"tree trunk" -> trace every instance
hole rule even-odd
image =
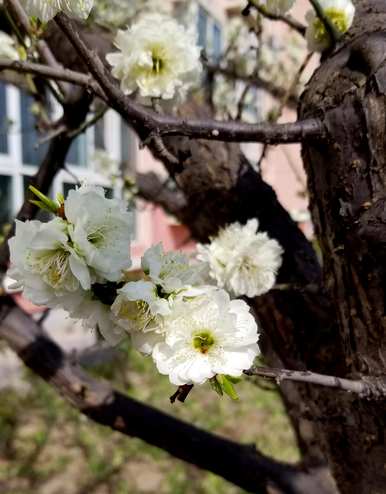
[[[324,370],[330,374],[353,377],[371,375],[384,376],[386,367],[385,266],[386,252],[386,2],[382,0],[362,0],[357,2],[356,20],[349,37],[332,55],[325,59],[310,81],[302,97],[300,108],[300,117],[320,115],[323,119],[329,135],[326,142],[303,145],[303,156],[308,177],[312,215],[323,256],[323,281],[331,300],[337,324],[333,340],[332,352]],[[386,452],[385,437],[386,415],[384,402],[369,402],[347,394],[314,390],[314,403],[325,420],[318,424],[317,433],[340,490],[343,494],[386,493]]]

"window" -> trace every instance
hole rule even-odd
[[[7,107],[6,88],[5,84],[0,82],[0,153],[7,154],[8,152],[8,124]]]
[[[27,188],[46,154],[49,146],[49,142],[42,142],[46,136],[44,129],[41,134],[36,127],[36,118],[33,112],[34,98],[27,93],[0,83],[0,225],[10,222],[26,198],[33,198]],[[89,183],[104,185],[107,197],[119,196],[119,183],[111,188],[108,180],[103,174],[89,166],[94,149],[103,149],[119,163],[123,161],[133,167],[134,161],[134,135],[130,128],[122,122],[120,116],[111,110],[97,125],[78,136],[72,143],[67,156],[67,170],[61,170],[54,179],[51,190],[48,195],[53,198],[59,191],[67,195],[68,191],[75,187],[76,179],[70,176],[75,175],[80,182],[85,181]],[[58,104],[48,96],[50,104],[49,111],[53,119],[60,118],[61,114]],[[38,213],[38,218],[44,221],[50,218],[48,213],[42,211]],[[7,128],[11,120],[17,130],[10,135]]]
[[[104,150],[106,149],[105,138],[105,121],[103,117],[102,117],[95,123],[94,128],[94,141],[95,149],[100,149]]]
[[[206,48],[207,46],[207,31],[208,17],[208,13],[200,6],[199,5],[198,18],[198,43],[200,47]]]
[[[221,30],[220,26],[216,23],[213,23],[213,34],[212,41],[213,49],[212,54],[215,59],[217,59],[221,56],[222,48]]]
[[[12,177],[8,176],[0,176],[0,227],[9,222],[12,218],[12,207],[13,203],[12,198]]]
[[[24,164],[35,165],[39,165],[46,155],[48,148],[48,143],[39,143],[43,136],[36,130],[36,120],[31,110],[34,100],[31,96],[24,92],[21,92],[20,107],[21,105],[21,122],[22,144],[22,156]]]
[[[73,141],[68,152],[66,159],[67,163],[74,166],[83,167],[87,167],[87,138],[86,134],[81,134]]]
[[[198,40],[198,44],[203,48],[204,48],[208,56],[217,59],[220,57],[222,50],[222,39],[221,26],[201,5],[198,8],[197,20]]]

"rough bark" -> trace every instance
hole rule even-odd
[[[264,353],[270,363],[297,369],[309,368],[320,372],[324,371],[326,356],[332,354],[330,346],[334,329],[329,308],[329,301],[321,289],[321,271],[313,248],[279,202],[274,192],[253,169],[242,154],[238,145],[213,143],[207,141],[193,142],[187,139],[170,139],[165,142],[174,153],[184,161],[179,170],[169,164],[169,171],[183,192],[188,205],[177,212],[178,217],[190,228],[194,237],[204,242],[221,227],[234,221],[245,223],[249,218],[258,217],[261,228],[279,241],[285,249],[284,262],[277,281],[295,287],[285,291],[274,290],[269,294],[250,302],[255,308],[264,336]],[[313,422],[314,418],[312,387],[305,385],[283,385],[282,391],[306,464],[317,466],[323,464],[324,459],[315,438]],[[188,114],[190,110],[184,107],[184,114]],[[197,108],[192,107],[190,111],[197,112]]]
[[[363,0],[357,2],[356,20],[348,38],[323,62],[310,81],[301,100],[300,117],[322,116],[329,136],[323,145],[313,143],[303,145],[303,155],[308,177],[313,219],[323,256],[323,281],[332,302],[331,308],[337,321],[330,358],[326,363],[325,371],[344,376],[356,377],[362,375],[384,376],[386,367],[385,313],[386,181],[386,2]],[[361,401],[350,395],[330,393],[323,391],[314,392],[314,402],[325,420],[318,428],[318,435],[341,492],[345,494],[378,493],[386,491],[385,403]]]

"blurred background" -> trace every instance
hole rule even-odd
[[[27,372],[12,353],[0,342],[0,494],[32,494],[215,493],[234,494],[242,491],[212,474],[203,472],[135,439],[130,439],[90,422],[65,403],[46,384]],[[214,81],[213,104],[218,118],[240,118],[247,122],[296,120],[296,99],[317,61],[308,56],[304,40],[282,23],[254,17],[252,26],[250,18],[240,15],[246,2],[226,0],[150,1],[115,0],[107,2],[99,0],[92,20],[114,31],[117,26],[124,25],[145,10],[167,10],[188,26],[195,29],[208,66],[220,68]],[[60,310],[50,311],[32,305],[19,294],[15,294],[18,303],[41,323],[52,338],[69,352],[73,352],[93,374],[108,378],[122,391],[185,420],[230,438],[256,444],[262,452],[279,459],[296,462],[299,458],[296,441],[275,386],[263,381],[238,383],[239,402],[233,402],[227,398],[218,399],[207,386],[195,390],[185,404],[170,405],[168,398],[174,391],[167,378],[159,375],[151,363],[125,345],[117,349],[106,348],[94,333],[84,329]],[[68,155],[66,167],[55,177],[50,195],[63,194],[85,180],[105,187],[110,196],[123,198],[134,205],[136,229],[132,250],[134,268],[139,267],[142,252],[154,243],[162,242],[166,250],[179,249],[189,252],[194,251],[194,244],[186,227],[157,207],[136,197],[136,175],[152,171],[160,177],[166,177],[161,165],[145,150],[141,149],[136,135],[117,113],[96,106],[93,110],[96,123],[78,136]],[[60,116],[60,106],[48,94],[44,106],[31,94],[27,79],[24,90],[0,75],[0,235],[4,236],[27,195],[28,186],[47,150],[47,121]],[[313,237],[307,206],[307,188],[298,145],[274,147],[248,144],[244,146],[245,153],[275,190],[281,202],[308,237]],[[298,2],[290,15],[301,20],[308,6],[306,0]],[[229,80],[225,74],[231,70],[238,74],[237,80]],[[281,90],[280,97],[272,96],[272,86]],[[165,179],[164,187],[174,187]],[[251,84],[253,77],[260,82]]]

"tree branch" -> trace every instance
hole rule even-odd
[[[321,121],[317,119],[309,119],[293,123],[281,124],[272,124],[266,123],[253,125],[236,122],[225,122],[207,119],[201,120],[187,120],[165,115],[160,115],[136,103],[124,95],[117,85],[117,83],[107,71],[98,56],[87,47],[80,35],[74,28],[72,21],[62,13],[58,13],[55,19],[89,69],[108,97],[110,106],[116,110],[137,132],[141,138],[145,139],[156,132],[160,136],[169,136],[176,135],[213,140],[240,142],[264,142],[272,144],[300,142],[306,139],[320,138],[324,136],[324,129]]]
[[[59,346],[47,337],[38,325],[18,308],[13,307],[11,299],[4,299],[0,315],[0,335],[20,357],[28,367],[53,386],[67,401],[92,420],[129,436],[137,437],[168,452],[176,457],[210,471],[251,492],[265,494],[267,485],[272,485],[287,494],[331,494],[328,490],[317,482],[312,475],[298,468],[268,458],[257,452],[254,446],[242,445],[199,429],[153,408],[142,404],[112,389],[107,382],[94,380],[65,355]]]
[[[247,4],[253,7],[264,17],[271,20],[276,21],[280,21],[284,23],[294,30],[299,34],[304,37],[305,36],[306,28],[304,25],[295,19],[287,15],[280,15],[271,13],[267,10],[255,0],[249,0]]]
[[[34,74],[49,79],[60,81],[64,81],[81,86],[95,93],[102,99],[106,98],[98,84],[95,81],[90,75],[85,74],[61,67],[52,67],[47,65],[34,63],[32,62],[20,61],[4,60],[0,59],[0,72],[3,70],[12,70],[16,72]]]
[[[284,380],[288,380],[298,382],[302,382],[315,385],[339,389],[351,393],[355,393],[361,398],[372,400],[384,399],[386,396],[386,379],[372,376],[362,378],[358,380],[352,380],[344,378],[305,371],[298,371],[294,370],[259,367],[254,367],[244,372],[247,376],[259,376],[274,379],[279,383]]]
[[[16,24],[24,34],[30,36],[31,34],[31,27],[29,19],[19,1],[20,0],[4,0],[4,4],[5,8],[9,13]],[[61,68],[60,64],[58,63],[46,42],[40,39],[36,44],[36,48],[42,60],[49,66],[57,69]],[[67,86],[59,81],[59,87],[64,97],[68,95],[68,90]]]
[[[182,192],[178,190],[170,190],[155,172],[149,172],[147,173],[138,173],[136,176],[137,196],[145,200],[160,206],[168,213],[174,215],[179,215],[183,209],[187,207],[187,202]]]

